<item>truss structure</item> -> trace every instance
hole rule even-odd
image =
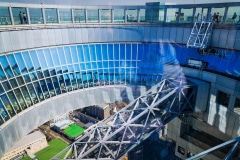
[[[112,116],[92,126],[84,132],[82,136],[71,145],[53,158],[53,160],[64,159],[72,159],[91,160],[96,159],[100,160],[117,159],[124,155],[133,148],[151,135],[155,131],[160,129],[167,123],[177,116],[187,113],[193,112],[195,103],[197,85],[180,79],[165,79],[153,87],[143,95],[138,98]]]
[[[222,149],[226,150],[227,149],[228,151],[225,156],[224,160],[235,160],[240,159],[240,137],[238,137],[233,139],[232,139],[216,146],[207,150],[197,154],[191,157],[186,159],[187,160],[192,160],[199,159],[203,157],[209,155],[207,154],[211,154],[216,151],[221,151]]]
[[[202,49],[208,47],[210,43],[211,38],[212,30],[213,23],[212,18],[208,18],[202,17],[201,19],[195,22],[190,34],[187,44],[187,47],[199,48]]]

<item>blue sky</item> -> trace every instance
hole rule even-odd
[[[239,0],[165,0],[161,1],[147,0],[0,0],[0,2],[13,2],[30,3],[34,3],[38,4],[42,3],[49,4],[63,4],[82,5],[143,5],[147,2],[160,2],[173,3],[182,4],[205,3],[215,3],[240,2]]]

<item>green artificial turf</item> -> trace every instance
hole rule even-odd
[[[64,130],[64,133],[69,136],[73,138],[74,138],[80,135],[84,132],[84,128],[81,127],[75,124],[73,124],[71,125]]]
[[[49,160],[57,154],[68,146],[67,144],[60,139],[56,139],[52,140],[50,143],[49,141],[49,146],[36,153],[35,152],[36,157],[40,160]]]

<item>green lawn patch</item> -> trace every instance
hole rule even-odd
[[[71,125],[64,130],[64,133],[72,138],[75,138],[80,135],[84,132],[84,128],[81,127],[75,124],[73,124]]]
[[[49,160],[57,154],[68,146],[67,144],[60,139],[56,139],[52,140],[50,143],[49,141],[49,146],[40,151],[35,154],[38,159],[41,160]]]
[[[20,160],[32,160],[28,155],[24,157]]]

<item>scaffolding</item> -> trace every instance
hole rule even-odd
[[[187,44],[187,47],[199,48],[202,49],[206,48],[210,45],[212,30],[213,23],[213,19],[211,14],[209,14],[206,16],[202,15],[200,19],[196,21],[195,22],[190,34]]]

